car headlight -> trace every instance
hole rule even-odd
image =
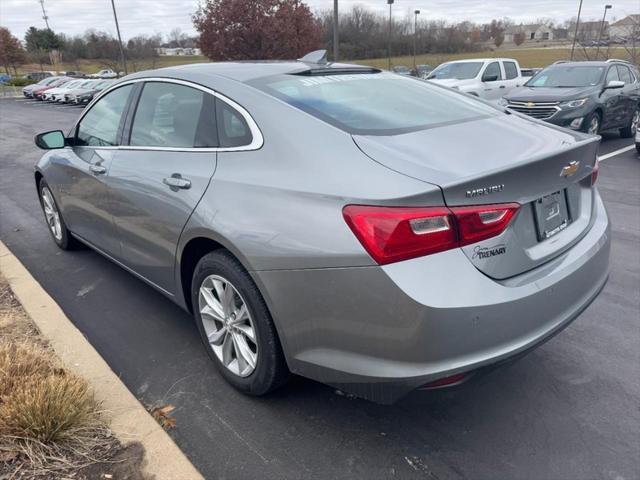
[[[507,107],[509,104],[507,100],[503,98],[500,98],[498,102],[498,105],[503,107]]]
[[[560,103],[560,108],[577,108],[582,106],[587,103],[588,99],[589,98],[585,98],[581,99],[575,100]]]

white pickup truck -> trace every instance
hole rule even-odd
[[[507,58],[489,58],[485,59],[474,59],[454,61],[441,64],[428,75],[427,80],[477,96],[490,101],[498,101],[513,89],[522,85],[528,80],[522,77],[519,64],[516,60]]]

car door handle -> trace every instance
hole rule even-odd
[[[163,181],[164,184],[172,188],[185,189],[189,189],[191,186],[191,181],[187,179],[180,177],[179,174],[174,174],[174,176],[164,178]]]
[[[499,88],[503,89],[507,87],[505,85],[501,85]]]
[[[105,174],[107,171],[106,167],[104,167],[100,165],[94,164],[89,167],[89,170],[95,175]]]

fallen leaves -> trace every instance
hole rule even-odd
[[[168,414],[176,408],[172,405],[168,404],[160,407],[153,407],[149,410],[153,418],[161,425],[163,429],[168,430],[176,426],[176,419]]]

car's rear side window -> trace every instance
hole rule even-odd
[[[134,85],[126,85],[115,89],[98,100],[81,120],[78,125],[76,134],[75,145],[80,146],[113,146],[117,145],[118,131],[122,115]]]
[[[242,115],[224,101],[216,99],[216,113],[219,136],[219,142],[221,147],[227,148],[244,146],[252,143],[252,135],[250,129]]]
[[[505,71],[506,79],[513,79],[517,77],[518,75],[518,70],[515,63],[506,61],[503,63]]]
[[[183,85],[165,82],[147,82],[144,86],[139,100],[132,125],[129,145],[136,146],[182,148],[218,147],[214,114],[214,97],[198,89]]]
[[[449,123],[456,123],[483,117],[501,115],[499,111],[471,98],[419,79],[382,72],[374,73],[340,74],[316,76],[294,75],[277,75],[250,82],[255,87],[339,128],[352,134],[373,135],[392,135],[425,129]]]

